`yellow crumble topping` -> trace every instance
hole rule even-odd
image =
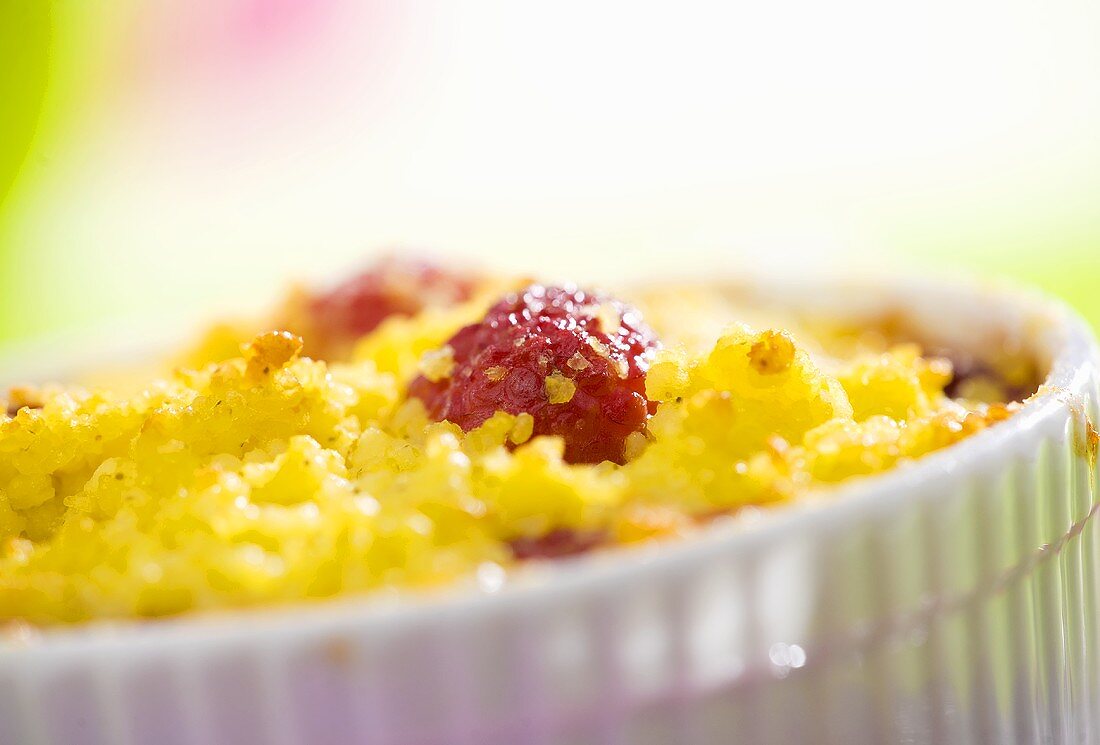
[[[672,337],[652,361],[646,380],[646,395],[657,405],[645,431],[627,437],[625,465],[565,463],[561,439],[535,436],[532,416],[497,413],[469,433],[450,423],[429,421],[420,401],[403,396],[407,382],[420,372],[433,381],[449,377],[455,363],[446,339],[485,310],[473,302],[388,319],[355,344],[351,362],[327,364],[304,356],[302,339],[285,332],[262,333],[234,352],[205,364],[193,349],[190,364],[135,394],[75,387],[13,390],[0,421],[0,618],[46,624],[99,618],[152,617],[189,611],[301,601],[386,588],[418,588],[476,581],[480,567],[493,566],[506,577],[518,564],[511,543],[562,531],[597,537],[605,545],[690,535],[711,517],[747,507],[781,504],[849,478],[881,472],[951,444],[1012,413],[1015,404],[971,405],[945,396],[952,365],[911,343],[881,344],[838,358],[811,352],[812,338],[734,323],[701,344],[703,322],[685,310],[663,312],[639,304],[657,329],[692,325],[683,346]],[[557,371],[546,378],[545,394],[550,404],[569,402],[576,392],[573,380]],[[606,305],[597,311],[608,324],[620,321]],[[576,370],[588,364],[579,352],[566,365]],[[484,374],[503,378],[509,371],[490,368]]]

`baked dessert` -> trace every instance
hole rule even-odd
[[[60,385],[13,389],[0,425],[0,618],[46,625],[103,618],[144,617],[465,583],[492,592],[528,563],[645,541],[684,538],[718,521],[804,499],[828,499],[833,484],[898,468],[1007,418],[1036,387],[1036,365],[1007,339],[1002,354],[975,358],[923,344],[898,316],[858,325],[744,303],[734,293],[694,286],[629,287],[613,293],[461,272],[421,262],[388,260],[332,289],[295,291],[268,319],[224,324],[175,357],[182,366],[136,393]]]

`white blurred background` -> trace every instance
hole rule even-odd
[[[290,274],[325,275],[381,247],[418,246],[527,271],[565,272],[580,279],[681,269],[735,273],[747,266],[928,264],[1031,277],[1080,300],[1100,278],[1100,5],[1090,0],[1027,0],[901,3],[864,0],[656,4],[629,3],[387,2],[380,0],[122,0],[108,14],[96,4],[59,3],[55,18],[59,48],[42,130],[0,228],[9,252],[5,293],[21,314],[9,337],[147,312],[185,314],[249,303],[279,290]]]

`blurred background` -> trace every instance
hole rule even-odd
[[[1100,5],[1090,0],[967,0],[653,4],[593,2],[395,2],[383,0],[116,0],[110,3],[0,0],[0,344],[137,317],[179,317],[256,304],[280,291],[289,277],[330,275],[380,249],[409,245],[525,271],[566,273],[583,278],[680,270],[737,272],[742,267],[912,267],[1014,277],[1055,291],[1100,323]]]

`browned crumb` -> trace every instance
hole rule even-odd
[[[246,374],[252,379],[257,380],[277,369],[281,368],[299,355],[303,347],[302,338],[286,331],[271,331],[257,336],[243,348],[247,363]]]
[[[760,374],[767,375],[780,373],[788,369],[794,361],[795,349],[793,341],[789,335],[784,332],[765,331],[760,340],[753,344],[748,353],[751,364]]]
[[[0,399],[4,404],[6,416],[15,417],[21,409],[41,409],[44,404],[43,392],[36,388],[25,386],[17,386],[11,388],[6,399]]]
[[[1095,469],[1098,461],[1098,454],[1100,454],[1100,433],[1087,414],[1084,418],[1085,432],[1083,447],[1083,454],[1090,466]]]
[[[961,425],[961,433],[967,437],[976,433],[986,428],[988,424],[984,417],[976,412],[968,412],[963,419]]]
[[[989,405],[984,415],[988,424],[999,422],[1007,419],[1021,407],[1013,401],[1009,403],[994,403]]]

